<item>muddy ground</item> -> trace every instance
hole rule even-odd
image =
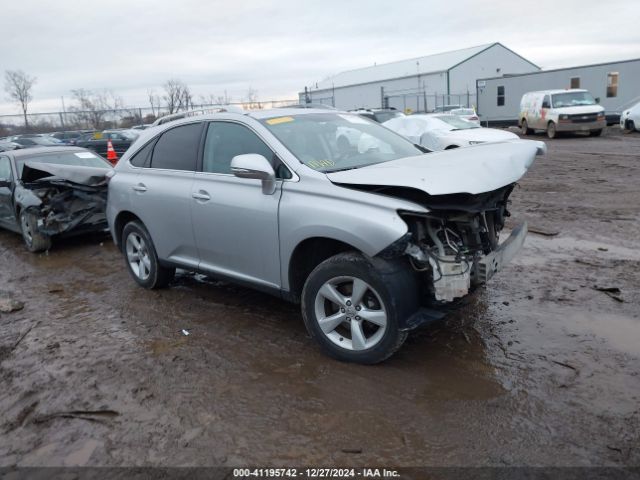
[[[321,355],[306,333],[297,307],[254,291],[184,274],[169,289],[149,292],[135,286],[108,236],[84,237],[58,244],[46,255],[27,254],[16,234],[0,231],[0,288],[25,304],[24,310],[0,315],[0,465],[351,465],[355,466],[480,465],[640,465],[640,135],[612,131],[602,138],[562,138],[547,142],[550,154],[538,161],[512,196],[512,222],[527,218],[533,228],[551,235],[530,234],[521,255],[477,294],[463,312],[413,334],[397,355],[380,366],[368,367],[339,363]],[[597,291],[594,286],[620,289],[620,294]]]

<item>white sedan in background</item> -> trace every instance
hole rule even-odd
[[[620,119],[620,125],[623,130],[635,130],[640,131],[640,102],[630,108],[622,112]]]
[[[483,143],[510,140],[519,138],[516,134],[501,130],[482,127],[475,123],[463,119],[458,116],[449,114],[420,114],[395,118],[383,123],[384,126],[409,139],[414,143],[422,146],[432,151],[437,151]]]
[[[458,109],[452,109],[449,113],[456,115],[466,120],[480,125],[480,121],[478,116],[474,108],[460,108]]]

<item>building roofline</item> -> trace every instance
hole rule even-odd
[[[507,74],[500,76],[493,77],[489,77],[477,79],[477,82],[482,81],[504,79],[533,75],[563,71],[584,68],[588,68],[602,66],[625,63],[635,62],[640,61],[640,58],[632,58],[634,59],[621,60],[617,61],[605,62],[593,64],[582,65],[546,70],[542,70],[534,72],[515,74]]]
[[[448,71],[443,69],[444,70],[437,70],[429,72],[422,72],[419,74],[404,75],[404,76],[388,78],[387,79],[375,80],[333,87],[325,88],[319,88],[317,89],[309,88],[308,93],[312,94],[320,92],[330,92],[335,90],[379,83],[383,82],[387,82],[410,78],[422,77],[427,75],[431,75],[439,73],[445,73]],[[303,90],[298,93],[304,95],[305,91]]]

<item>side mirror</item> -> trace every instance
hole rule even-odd
[[[0,178],[0,188],[4,187],[9,188],[11,187],[11,183],[10,181],[6,179]]]
[[[275,181],[275,172],[270,162],[264,156],[257,154],[244,154],[233,157],[231,164],[231,171],[235,176],[240,178],[257,179],[262,181],[263,193],[268,194],[273,194],[276,188]]]

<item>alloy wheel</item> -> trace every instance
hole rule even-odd
[[[150,277],[151,270],[151,261],[148,249],[144,239],[138,232],[132,232],[127,236],[126,245],[126,253],[129,266],[136,277],[143,281]]]
[[[380,296],[371,285],[358,278],[349,276],[342,276],[333,278],[324,283],[317,293],[315,300],[315,316],[321,331],[335,344],[342,348],[349,350],[365,350],[373,347],[380,342],[386,332],[388,320],[387,313]]]

